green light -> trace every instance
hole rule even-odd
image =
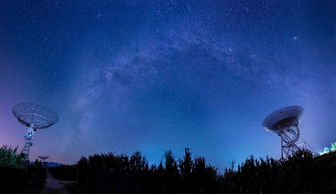
[[[332,142],[334,143],[331,143],[331,147],[329,148],[330,147],[325,147],[322,153],[321,151],[320,154],[321,155],[325,154],[336,151],[336,142]]]

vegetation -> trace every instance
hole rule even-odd
[[[18,168],[23,168],[25,167],[25,163],[24,156],[20,154],[17,154],[17,147],[14,149],[4,146],[3,145],[0,149],[0,167]]]
[[[70,193],[109,193],[122,194],[126,193],[189,194],[250,193],[335,193],[336,189],[334,182],[336,181],[336,154],[333,153],[314,158],[310,152],[305,150],[299,151],[293,156],[285,160],[276,160],[271,158],[261,159],[256,159],[252,156],[243,163],[235,167],[233,165],[222,173],[218,173],[216,168],[206,163],[205,159],[201,157],[193,158],[189,149],[185,149],[185,153],[183,158],[179,160],[175,160],[172,152],[168,151],[164,154],[165,158],[158,166],[152,165],[151,167],[139,151],[129,157],[124,155],[104,154],[94,155],[87,158],[83,156],[76,165],[57,167],[49,170],[55,175],[59,177],[64,173],[68,179],[70,177],[77,183],[66,186]]]
[[[108,154],[98,154],[88,157],[82,157],[76,165],[67,165],[50,168],[50,172],[57,178],[65,180],[73,180],[75,183],[64,186],[71,193],[80,193],[87,194],[100,193],[129,194],[133,193],[162,194],[193,194],[248,193],[336,193],[336,151],[314,158],[308,150],[302,150],[285,160],[278,160],[270,158],[262,159],[257,159],[251,156],[242,164],[225,169],[223,173],[219,173],[216,168],[206,163],[205,159],[201,157],[193,158],[189,149],[185,149],[184,157],[177,161],[171,151],[165,151],[164,160],[158,165],[149,166],[147,160],[140,152],[136,152],[132,156]],[[0,193],[40,193],[46,177],[46,172],[41,163],[37,161],[25,167],[22,156],[14,149],[3,147],[0,150],[1,157],[0,176]]]
[[[49,172],[56,178],[62,180],[76,180],[77,169],[77,165],[63,165],[61,166],[60,166],[49,168]]]
[[[0,193],[40,193],[44,183],[46,176],[46,172],[41,163],[37,161],[33,164],[26,165],[23,155],[17,153],[17,148],[13,149],[4,146],[0,148]]]

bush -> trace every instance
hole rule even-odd
[[[58,179],[65,180],[75,181],[76,180],[77,166],[75,165],[63,165],[61,166],[53,167],[48,169],[51,174],[56,178]]]
[[[32,165],[28,165],[27,168],[18,168],[4,167],[0,167],[0,193],[40,193],[42,190],[46,177],[46,173],[45,169],[41,166],[34,164]]]
[[[76,165],[53,168],[57,173],[64,174],[57,177],[71,177],[71,180],[76,180],[76,183],[67,186],[68,191],[72,193],[80,193],[87,194],[100,193],[129,194],[133,193],[160,194],[204,194],[239,193],[243,194],[252,193],[336,193],[336,187],[336,152],[313,158],[312,154],[306,150],[302,150],[285,160],[278,160],[270,158],[262,159],[257,159],[251,156],[244,162],[236,167],[233,165],[225,170],[223,174],[218,174],[217,169],[207,163],[203,157],[193,158],[189,149],[185,149],[185,153],[183,158],[176,161],[171,151],[167,151],[164,155],[164,160],[157,166],[153,165],[149,166],[147,160],[139,151],[130,156],[109,154],[98,154],[88,157],[82,157]],[[72,179],[75,175],[76,179]]]
[[[191,159],[191,153],[186,148],[184,159],[176,161],[171,151],[167,151],[165,154],[164,165],[162,162],[157,166],[153,165],[149,167],[147,160],[140,152],[136,152],[131,156],[107,154],[94,155],[87,158],[83,156],[75,166],[67,166],[77,171],[77,189],[74,189],[72,184],[71,189],[75,190],[79,193],[114,193],[118,194],[125,193],[165,193],[169,194],[174,193],[215,193],[217,186],[217,174],[216,169],[211,166],[207,165],[204,158],[199,158]],[[59,172],[63,171],[59,167]]]
[[[14,149],[4,146],[0,148],[0,193],[40,193],[46,178],[46,172],[40,163],[36,162],[31,165],[27,165],[22,154],[17,154],[17,148]]]
[[[24,156],[21,154],[17,154],[17,147],[14,149],[10,148],[6,146],[2,146],[0,149],[0,167],[18,168],[23,168],[25,167],[25,163]]]

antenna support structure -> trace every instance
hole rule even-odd
[[[30,148],[33,144],[32,141],[34,135],[37,130],[48,128],[58,122],[59,118],[57,114],[54,111],[47,107],[43,105],[32,103],[21,103],[13,106],[12,111],[14,115],[20,123],[27,127],[29,127],[28,128],[24,136],[25,142],[25,144],[23,148],[21,153],[24,155],[24,159],[28,162],[29,162],[29,158]]]
[[[284,158],[284,156],[289,157],[287,156],[291,155],[300,150],[299,146],[296,143],[298,139],[300,134],[300,130],[298,126],[294,126],[283,128],[282,129],[279,125],[279,130],[278,135],[280,136],[281,140],[281,158]]]
[[[301,148],[296,144],[299,138],[300,134],[300,130],[299,125],[303,115],[304,109],[299,106],[288,106],[275,111],[266,117],[263,122],[263,127],[267,130],[265,131],[270,131],[276,134],[280,137],[281,141],[281,157],[282,159],[291,155],[300,150]]]
[[[32,124],[27,130],[26,134],[24,136],[25,140],[25,144],[21,152],[24,156],[24,159],[27,161],[29,161],[29,155],[30,147],[33,145],[32,140],[34,135],[36,131],[36,130]]]

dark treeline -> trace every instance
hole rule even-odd
[[[229,193],[334,193],[336,190],[334,184],[336,180],[336,155],[330,154],[322,157],[314,158],[309,151],[300,151],[291,157],[285,160],[277,160],[269,158],[263,159],[256,159],[252,156],[239,166],[227,168],[223,173],[219,173],[216,168],[206,163],[205,159],[201,157],[193,158],[189,150],[185,148],[185,153],[183,158],[177,161],[174,158],[172,152],[168,151],[165,154],[165,160],[157,166],[149,166],[145,158],[138,152],[134,153],[131,157],[121,155],[106,154],[94,155],[87,158],[81,158],[76,165],[56,167],[50,170],[55,176],[62,179],[75,180],[77,183],[67,187],[71,193],[109,193],[113,194],[130,193],[144,193],[195,194],[202,193],[206,194]]]
[[[87,158],[81,158],[76,165],[70,166],[63,166],[50,169],[50,172],[60,179],[75,180],[76,184],[69,185],[67,186],[70,193],[82,193],[86,194],[97,193],[129,194],[133,193],[192,194],[205,193],[203,194],[236,193],[335,193],[336,190],[334,184],[336,180],[336,158],[333,153],[322,157],[314,158],[309,151],[299,151],[293,156],[285,160],[277,160],[269,158],[263,159],[256,159],[252,156],[239,166],[227,168],[224,172],[219,173],[216,168],[206,163],[205,159],[201,157],[193,158],[189,150],[185,148],[185,153],[183,158],[179,160],[174,159],[172,152],[167,151],[163,162],[156,166],[149,166],[147,160],[138,152],[134,153],[131,157],[120,155],[106,154],[94,155]]]

